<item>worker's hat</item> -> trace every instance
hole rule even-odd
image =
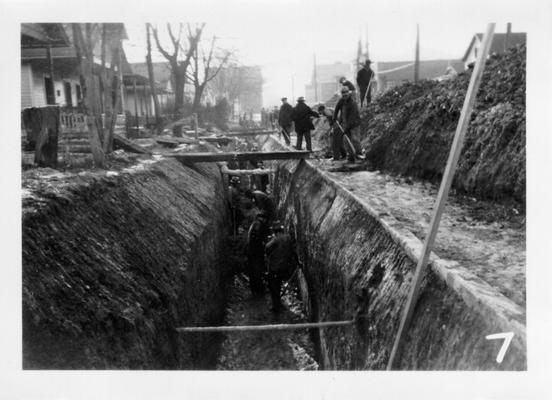
[[[367,59],[365,62],[366,65],[368,65],[372,63],[370,59]]]
[[[287,97],[283,97],[282,96],[281,101],[286,101],[287,99]]]
[[[302,96],[301,96],[297,98],[297,102],[304,102],[305,100],[306,99]]]

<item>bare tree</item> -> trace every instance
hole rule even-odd
[[[98,24],[92,24],[88,23],[84,24],[85,32],[85,36],[81,28],[81,24],[73,23],[72,26],[74,41],[77,57],[79,61],[79,72],[81,85],[83,93],[83,101],[82,103],[86,117],[90,143],[95,164],[101,168],[105,168],[105,154],[101,142],[100,132],[102,131],[100,98],[93,74],[93,67],[94,61],[93,52],[94,46],[93,31],[98,29]]]
[[[207,54],[200,43],[192,54],[192,68],[188,76],[194,85],[194,90],[193,111],[198,112],[203,94],[208,83],[211,82],[228,63],[233,52],[229,50],[215,49],[216,37],[213,37],[210,43],[210,48]]]
[[[154,103],[154,109],[156,125],[156,130],[157,134],[161,134],[162,130],[162,122],[160,116],[160,107],[158,98],[156,92],[155,84],[153,67],[151,53],[151,43],[150,32],[151,26],[148,22],[146,25],[147,35],[147,54],[146,58],[150,88],[152,95]]]
[[[180,117],[184,103],[184,88],[187,76],[186,75],[192,56],[198,45],[205,23],[203,24],[196,26],[193,33],[190,24],[187,24],[188,35],[187,36],[187,48],[185,49],[182,44],[182,36],[183,24],[179,24],[178,34],[175,35],[170,24],[167,24],[167,29],[173,48],[171,53],[164,48],[160,41],[157,27],[152,27],[153,34],[158,50],[165,58],[169,63],[171,70],[172,79],[174,84],[175,98],[175,114]],[[185,54],[181,60],[181,52]]]

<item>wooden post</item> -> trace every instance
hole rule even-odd
[[[317,73],[317,69],[316,56],[314,53],[313,58],[313,63],[314,67],[313,76],[315,95],[315,102],[318,103],[318,90]]]
[[[195,139],[198,140],[198,117],[197,113],[194,113],[193,115],[194,121]]]
[[[124,89],[125,91],[123,75],[122,58],[122,51],[119,51],[119,55],[118,56],[119,60],[118,65],[119,74],[120,88],[121,94],[120,92],[121,100],[121,112],[124,116],[125,112],[125,106],[126,106],[125,102]],[[121,46],[122,48],[122,43]]]
[[[136,77],[134,77],[133,80],[134,101],[135,109],[135,126],[137,130],[137,134],[138,133],[139,127],[138,113],[137,96],[136,81]]]
[[[406,305],[388,362],[387,370],[392,370],[400,344],[404,337],[414,310],[419,293],[420,286],[424,271],[430,256],[431,251],[438,229],[440,221],[457,165],[462,148],[464,137],[468,127],[473,107],[482,76],[493,35],[495,24],[489,23],[483,41],[480,53],[475,65],[475,69],[471,78],[451,149],[435,205],[430,227],[423,246],[422,254],[417,265]]]
[[[52,54],[51,47],[49,44],[46,48],[47,61],[48,65],[48,72],[50,75],[50,86],[51,87],[47,88],[46,93],[50,92],[51,94],[50,99],[46,98],[46,102],[49,106],[49,104],[55,105],[56,103],[56,97],[54,79],[54,67]]]

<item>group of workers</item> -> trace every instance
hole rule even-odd
[[[278,312],[282,310],[281,294],[282,284],[292,278],[298,265],[297,258],[290,235],[286,233],[284,227],[280,221],[274,220],[275,214],[275,207],[273,199],[265,191],[248,189],[243,194],[246,199],[250,200],[258,212],[249,227],[247,233],[247,262],[246,271],[249,281],[250,290],[254,296],[263,296],[267,285],[270,292],[273,312]],[[234,176],[230,178],[229,195],[234,235],[236,233],[244,215],[241,209],[240,177]]]
[[[291,144],[290,134],[294,128],[297,136],[296,149],[301,151],[304,137],[307,151],[312,151],[311,131],[315,129],[313,119],[322,119],[328,122],[332,136],[331,145],[333,160],[340,160],[347,156],[348,161],[354,162],[356,158],[362,157],[362,151],[359,140],[360,114],[358,103],[360,100],[360,105],[369,104],[371,100],[371,90],[374,74],[370,67],[371,61],[366,59],[363,67],[357,73],[356,81],[360,92],[357,100],[357,93],[355,85],[344,77],[339,80],[341,87],[340,91],[341,97],[337,103],[334,110],[328,109],[322,104],[317,107],[317,112],[313,111],[305,102],[303,95],[297,99],[297,104],[294,108],[288,103],[286,96],[281,99],[282,103],[278,115],[278,125],[287,145]]]

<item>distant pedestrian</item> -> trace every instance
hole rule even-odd
[[[319,114],[312,110],[309,106],[305,104],[305,100],[302,96],[297,99],[297,105],[293,108],[292,119],[295,125],[295,129],[297,136],[296,150],[301,150],[303,137],[305,137],[306,147],[308,151],[312,151],[311,138],[311,132],[314,128],[311,118],[319,118]]]
[[[279,110],[278,115],[278,123],[287,145],[291,144],[290,138],[290,134],[292,129],[292,122],[293,124],[292,118],[293,108],[287,101],[287,97],[281,98],[282,104]]]
[[[257,214],[255,219],[249,227],[247,238],[247,273],[249,280],[249,284],[252,294],[258,296],[264,294],[264,286],[262,278],[265,270],[265,266],[264,251],[269,232],[268,218],[264,212],[261,212]]]
[[[276,312],[280,311],[282,307],[281,298],[281,287],[282,283],[290,278],[297,266],[297,258],[295,253],[290,235],[285,233],[283,225],[278,221],[273,224],[273,231],[275,236],[269,240],[265,247],[268,273],[267,277],[272,303],[272,311]]]
[[[360,129],[360,115],[358,106],[348,88],[344,86],[341,91],[342,96],[336,105],[333,117],[336,122],[338,129],[342,129],[342,133],[347,136],[355,149],[350,149],[350,146],[346,146],[348,157],[348,161],[353,162],[355,161],[355,156],[360,156],[362,152],[361,146],[358,138]]]
[[[360,102],[361,108],[364,103],[369,104],[371,101],[371,89],[373,82],[374,73],[370,67],[371,62],[368,58],[365,63],[363,67],[358,71],[356,79],[360,92]]]
[[[262,191],[258,190],[246,190],[245,195],[248,198],[252,200],[254,204],[260,211],[265,213],[265,214],[269,220],[274,216],[275,212],[275,207],[273,199],[266,193]]]

